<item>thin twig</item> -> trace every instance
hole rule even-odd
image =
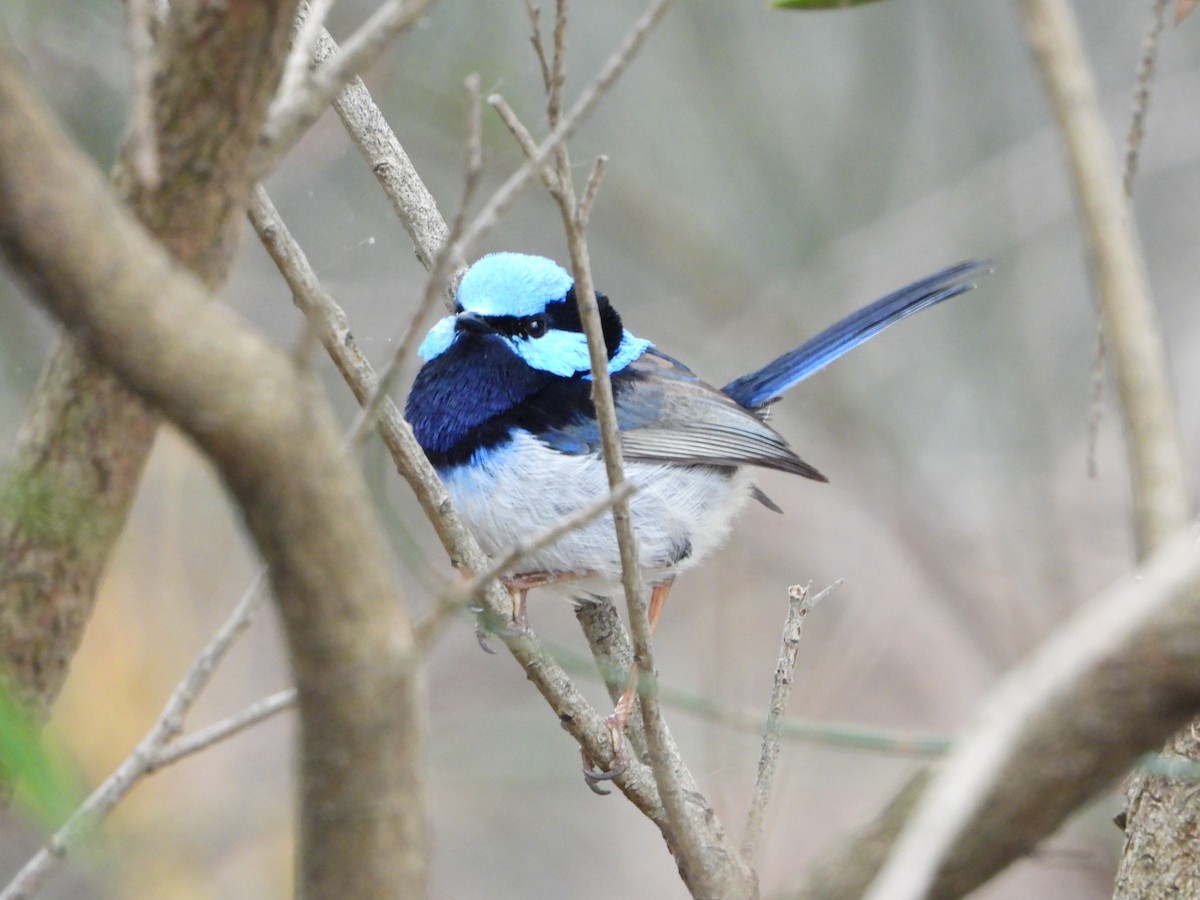
[[[1105,382],[1107,350],[1102,321],[1097,310],[1097,316],[1090,374],[1087,444],[1087,473],[1089,478],[1096,478],[1098,474],[1098,444],[1104,414]]]
[[[1155,74],[1160,36],[1165,26],[1165,12],[1170,0],[1153,0],[1151,19],[1144,37],[1136,74],[1129,130],[1127,135],[1123,184],[1126,196],[1132,196],[1134,180],[1138,166],[1140,149],[1145,135],[1145,124],[1150,102],[1152,86]]]
[[[130,159],[135,176],[145,190],[153,190],[158,186],[160,177],[153,83],[157,68],[157,55],[153,37],[153,13],[151,0],[127,0],[127,38],[130,60],[131,98],[129,146]]]
[[[1127,197],[1132,197],[1134,180],[1138,166],[1141,145],[1145,135],[1145,123],[1148,112],[1157,59],[1159,39],[1165,24],[1165,11],[1170,0],[1153,0],[1151,20],[1144,38],[1136,75],[1129,130],[1127,135],[1123,179],[1123,187]],[[1093,478],[1097,475],[1097,448],[1103,412],[1103,392],[1106,356],[1105,336],[1103,324],[1099,321],[1091,371],[1091,401],[1089,405],[1088,454],[1088,475]]]
[[[566,50],[568,7],[567,0],[556,0],[556,9],[554,33],[554,52],[551,71],[551,80],[547,91],[546,106],[548,126],[552,129],[558,126],[562,115],[562,101],[566,78]],[[560,183],[571,180],[569,153],[566,143],[562,142],[555,149],[555,165]]]
[[[292,103],[306,92],[310,69],[317,42],[323,30],[326,19],[336,0],[307,0],[302,3],[298,13],[299,20],[274,100],[268,118],[269,123],[276,109],[282,104]]]
[[[264,130],[264,139],[268,146],[277,148],[271,152],[274,159],[287,150],[324,111],[358,73],[370,67],[397,36],[414,25],[429,5],[432,0],[387,0],[350,38],[338,53],[327,59],[295,86],[284,84],[292,89],[278,93],[273,101]],[[319,37],[314,37],[313,43],[320,43]],[[311,53],[307,46],[305,52]]]
[[[605,172],[608,160],[608,156],[601,154],[596,160],[586,185],[584,193],[578,204],[577,217],[583,227],[587,226],[592,208]]]
[[[1103,325],[1118,389],[1134,498],[1135,527],[1139,558],[1143,558],[1166,538],[1185,527],[1191,515],[1185,466],[1165,361],[1166,357],[1156,311],[1151,298],[1136,230],[1103,120],[1075,18],[1066,0],[1021,0],[1026,30],[1064,139],[1088,243]]]
[[[637,538],[633,528],[628,501],[615,504],[613,516],[622,565],[622,579],[630,618],[641,703],[651,766],[672,834],[674,848],[693,889],[711,893],[713,884],[728,876],[706,865],[702,842],[691,825],[674,759],[668,750],[669,738],[655,694],[655,672]],[[593,382],[592,398],[599,427],[609,488],[616,490],[624,481],[623,457],[608,367],[608,357],[596,298],[584,228],[570,174],[567,154],[560,146],[556,151],[558,192],[552,191],[562,214],[575,279],[574,288],[589,352]],[[559,2],[556,24],[556,54],[552,84],[562,75],[566,5]],[[527,155],[526,167],[539,166],[541,159],[529,143],[522,143]],[[643,19],[651,20],[656,9],[670,4],[653,4]],[[564,130],[566,119],[551,134]]]
[[[789,589],[789,604],[784,626],[779,657],[776,666],[753,796],[747,818],[741,850],[746,862],[753,863],[761,840],[767,807],[773,787],[781,741],[782,725],[793,682],[793,678],[805,617],[813,608],[841,585],[840,580],[810,598],[808,586],[794,586]]]
[[[536,6],[529,0],[525,0],[526,11],[531,23],[531,43],[540,66],[544,91],[549,92],[552,78],[550,65],[545,50],[541,35],[541,17],[540,8]]]
[[[380,186],[413,243],[418,260],[428,270],[433,268],[438,252],[445,244],[449,228],[440,213],[435,201],[360,78],[353,78],[334,100],[333,105],[345,129]],[[319,64],[339,52],[338,44],[324,31],[318,42],[314,62]],[[448,298],[447,307],[453,307],[453,298]]]
[[[153,726],[131,753],[67,820],[50,839],[22,868],[0,894],[0,900],[17,900],[29,897],[40,888],[54,868],[82,838],[91,833],[108,814],[155,765],[158,755],[181,731],[185,716],[238,635],[246,629],[265,596],[266,572],[264,567],[225,622],[198,656],[174,690]]]
[[[532,158],[538,154],[538,146],[528,129],[511,108],[501,94],[493,94],[488,97],[487,103],[494,108],[510,132],[520,145],[527,158]],[[539,169],[539,176],[552,195],[556,197],[563,189],[557,170],[544,162]]]
[[[471,248],[492,228],[501,214],[506,211],[529,181],[559,144],[570,138],[627,67],[650,33],[667,12],[674,0],[654,0],[636,21],[617,49],[594,79],[585,89],[560,122],[538,146],[537,152],[504,182],[466,230],[461,242],[464,247]]]
[[[149,774],[205,749],[280,713],[294,707],[297,696],[295,688],[286,688],[252,703],[240,712],[200,729],[161,748],[149,762],[146,772]]]

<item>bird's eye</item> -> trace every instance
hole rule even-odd
[[[538,338],[544,335],[547,330],[547,321],[545,315],[530,317],[524,324],[523,332],[525,337],[532,338]]]

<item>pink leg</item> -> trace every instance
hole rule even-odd
[[[631,668],[628,682],[612,714],[605,719],[614,750],[614,765],[609,772],[599,772],[591,765],[586,766],[584,772],[588,785],[595,793],[609,793],[596,787],[599,781],[611,779],[621,774],[628,765],[628,752],[624,739],[624,731],[632,714],[638,679],[638,670],[635,663]],[[655,630],[674,580],[672,578],[653,586],[647,613],[649,628],[652,635]]]

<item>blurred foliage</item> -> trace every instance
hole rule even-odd
[[[68,761],[65,752],[48,737],[39,737],[40,728],[31,723],[20,705],[4,687],[0,685],[0,769],[8,780],[15,781],[18,787],[14,800],[17,809],[40,826],[48,829],[58,827],[77,806],[82,798],[80,788],[80,775]]]

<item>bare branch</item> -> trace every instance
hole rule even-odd
[[[789,604],[784,626],[779,657],[775,671],[753,797],[745,826],[741,852],[749,864],[753,862],[761,839],[767,807],[773,787],[780,745],[781,728],[789,696],[805,618],[809,611],[843,583],[839,581],[810,598],[806,586],[794,586],[789,589]]]
[[[677,858],[681,873],[693,892],[713,896],[756,890],[754,874],[733,853],[721,864],[714,863],[701,828],[697,826],[681,786],[681,762],[663,722],[656,694],[655,673],[638,546],[627,501],[614,506],[613,517],[622,564],[622,578],[630,617],[640,700],[651,766],[669,829],[668,842]],[[551,189],[562,214],[575,279],[574,288],[589,351],[593,382],[592,393],[610,488],[614,490],[624,482],[622,453],[608,368],[608,360],[591,271],[582,218],[570,176],[566,149],[556,151],[558,191]],[[510,115],[510,125],[528,156],[522,171],[542,168],[541,147],[534,147],[531,140],[521,140],[525,129]],[[552,83],[559,78],[563,64],[565,3],[559,3],[556,24],[556,53]],[[670,4],[654,3],[638,23],[651,21]],[[619,70],[622,48],[605,66],[604,71]],[[552,130],[551,139],[566,128],[571,118],[571,113]],[[578,102],[571,112],[582,107]]]
[[[1123,184],[1126,196],[1132,196],[1141,145],[1145,135],[1145,123],[1149,108],[1151,89],[1153,83],[1157,61],[1159,40],[1165,25],[1165,11],[1171,0],[1153,0],[1151,19],[1144,37],[1136,75],[1129,131],[1127,135]]]
[[[592,171],[585,188],[584,194],[578,205],[576,216],[582,227],[586,228],[590,217],[591,209],[603,178],[608,160],[607,155],[600,155],[596,160]]]
[[[221,627],[193,663],[173,692],[153,726],[121,764],[68,819],[51,838],[22,868],[0,894],[0,900],[23,900],[39,890],[56,865],[84,838],[92,833],[100,823],[143,777],[163,764],[163,751],[182,730],[185,716],[236,638],[247,628],[265,596],[266,569],[259,574]]]
[[[525,6],[531,26],[531,41],[535,54],[540,66],[544,90],[549,93],[552,79],[551,69],[541,34],[541,20],[540,9],[529,0],[525,0]]]
[[[159,750],[150,762],[149,772],[156,771],[207,748],[295,706],[298,697],[295,688],[286,688],[259,700],[238,713],[182,737]]]
[[[152,33],[154,18],[151,0],[127,0],[127,41],[130,58],[131,90],[131,107],[128,139],[128,154],[135,177],[146,190],[155,190],[160,182],[153,85],[157,64],[157,60]]]
[[[294,85],[286,82],[272,104],[264,132],[265,143],[274,148],[268,152],[275,158],[287,150],[359,73],[369,68],[396,37],[416,23],[432,0],[386,0],[351,37],[340,51],[324,60],[313,72]],[[296,52],[312,53],[310,47],[319,42],[317,27],[323,31],[318,21],[313,29],[315,34],[309,36],[307,18],[300,34],[310,43],[296,45]]]
[[[531,134],[502,96],[497,93],[488,97],[488,103],[493,107],[518,143],[528,159],[538,156],[538,147]],[[564,189],[560,178],[555,168],[543,163],[539,168],[538,174],[551,195],[557,197]]]
[[[310,68],[317,43],[324,29],[325,21],[336,0],[302,0],[299,11],[299,19],[290,51],[286,59],[276,96],[268,113],[268,126],[274,116],[276,108],[285,103],[293,103],[306,91]]]
[[[654,0],[625,37],[615,53],[609,58],[595,78],[582,93],[561,121],[542,142],[535,153],[500,187],[466,230],[461,243],[465,248],[473,247],[507,209],[557,146],[572,136],[582,122],[616,81],[639,50],[650,33],[670,8],[673,0]]]
[[[1157,316],[1150,295],[1135,228],[1099,110],[1095,89],[1073,14],[1065,0],[1022,0],[1021,7],[1030,41],[1062,132],[1084,223],[1099,296],[1099,305],[1118,387],[1133,486],[1135,527],[1140,559],[1187,524],[1190,516],[1189,492]]]
[[[1133,575],[1084,608],[996,687],[980,710],[975,727],[956,744],[925,793],[870,895],[874,900],[963,895],[1017,856],[1030,850],[1081,804],[1138,761],[1142,754],[1186,722],[1200,703],[1200,548],[1192,533],[1176,536]]]

